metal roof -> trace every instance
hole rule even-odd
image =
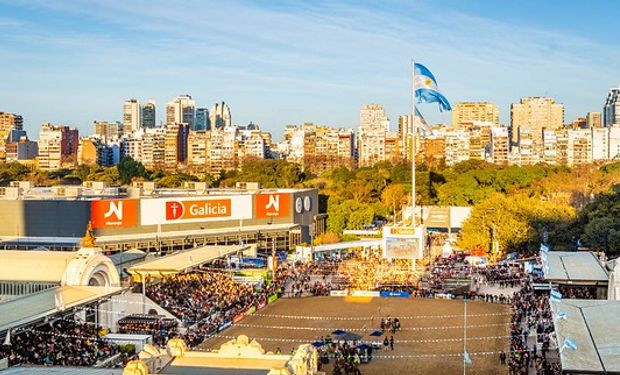
[[[544,276],[546,280],[562,282],[581,281],[609,281],[609,276],[606,270],[594,253],[590,252],[575,252],[549,251],[547,254],[548,269],[543,267]]]
[[[67,252],[29,251],[0,250],[0,280],[7,281],[25,281],[48,282],[60,282],[67,266],[72,259],[77,255],[77,252]]]
[[[201,265],[205,263],[222,257],[234,253],[250,249],[250,246],[237,245],[231,246],[212,246],[208,245],[162,257],[153,260],[149,260],[131,267],[127,270],[130,274],[143,275],[155,275],[179,273],[184,271],[189,268]]]
[[[82,305],[96,300],[100,298],[120,292],[124,289],[120,287],[78,286],[63,286],[48,289],[43,291],[0,303],[0,332],[35,321],[44,317],[61,311],[64,309]]]
[[[568,372],[609,373],[620,373],[620,327],[617,323],[618,316],[620,316],[620,301],[602,300],[580,300],[564,299],[559,302],[551,301],[551,307],[553,311],[555,330],[559,348],[563,346],[565,339],[570,338],[575,344],[577,349],[564,348],[560,354],[561,363],[563,371]],[[558,312],[566,313],[566,318],[558,318]]]

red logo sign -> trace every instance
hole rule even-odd
[[[169,220],[175,220],[180,219],[183,215],[184,209],[183,205],[179,202],[175,201],[170,201],[172,202],[167,202],[165,203],[166,215],[166,219]]]
[[[256,214],[256,218],[286,217],[290,215],[291,199],[290,194],[282,193],[274,193],[270,194],[256,194],[255,198]]]
[[[137,225],[137,200],[100,200],[91,202],[91,222],[94,229],[102,228],[121,227],[133,227]]]

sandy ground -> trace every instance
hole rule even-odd
[[[353,299],[349,297],[307,297],[296,299],[281,299],[243,320],[229,329],[203,343],[201,349],[216,349],[225,341],[242,334],[256,340],[268,351],[274,351],[279,347],[283,353],[289,353],[292,348],[304,343],[309,343],[329,334],[336,329],[344,329],[363,336],[365,341],[382,341],[384,337],[373,337],[367,336],[379,327],[380,319],[389,315],[401,319],[402,330],[394,335],[395,347],[393,351],[374,351],[374,360],[359,367],[363,374],[459,374],[463,372],[463,301],[387,298]],[[510,319],[508,306],[481,302],[467,302],[467,309],[467,350],[471,355],[474,364],[467,366],[467,374],[507,374],[507,367],[499,366],[498,351],[507,351],[509,330],[508,323]],[[331,364],[322,369],[331,375]]]

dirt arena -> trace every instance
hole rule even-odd
[[[463,301],[391,298],[311,297],[297,299],[281,299],[245,319],[202,344],[202,349],[215,349],[228,340],[242,334],[256,340],[268,351],[275,351],[279,346],[283,353],[289,353],[292,348],[304,343],[311,343],[337,329],[343,329],[363,336],[363,341],[383,341],[383,337],[372,337],[368,335],[379,328],[381,318],[389,316],[400,318],[402,330],[394,335],[395,343],[393,351],[376,350],[370,363],[360,365],[361,374],[458,374],[463,372]],[[467,302],[467,348],[474,364],[467,366],[467,372],[473,374],[507,374],[507,367],[500,367],[497,352],[508,349],[509,322],[510,318],[508,306],[481,302]],[[332,362],[328,365],[322,369],[330,375]]]

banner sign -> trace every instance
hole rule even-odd
[[[268,297],[268,304],[272,304],[274,302],[278,299],[278,295],[276,294],[274,294]]]
[[[287,193],[267,193],[263,194],[255,194],[256,219],[288,217],[291,213],[291,194]]]
[[[137,200],[133,199],[118,199],[116,200],[97,200],[91,201],[91,221],[93,229],[108,228],[122,228],[135,227],[137,224],[137,215],[138,207]]]
[[[257,309],[259,310],[263,308],[267,305],[267,302],[266,301],[262,301],[257,305]]]
[[[232,320],[232,323],[237,323],[243,319],[244,318],[244,314],[239,314],[235,316],[234,316]]]
[[[214,221],[252,219],[252,199],[251,195],[235,195],[233,196],[209,196],[197,197],[142,199],[140,212],[141,222],[142,225],[152,225],[178,223],[203,222]]]
[[[362,297],[378,297],[380,296],[380,292],[378,291],[352,291],[351,294],[351,296]]]
[[[380,294],[381,297],[397,297],[406,298],[410,297],[410,293],[408,292],[403,291],[399,292],[387,291],[381,291]]]
[[[256,313],[256,308],[255,306],[251,306],[245,313],[245,315],[252,315],[255,311]]]
[[[348,294],[347,290],[334,290],[330,291],[330,296],[336,296],[340,297],[347,296]]]
[[[256,257],[242,257],[240,260],[240,265],[244,266],[261,268],[266,266],[266,264],[265,259]]]
[[[218,327],[218,332],[220,332],[232,326],[232,322],[230,321],[228,321]]]

